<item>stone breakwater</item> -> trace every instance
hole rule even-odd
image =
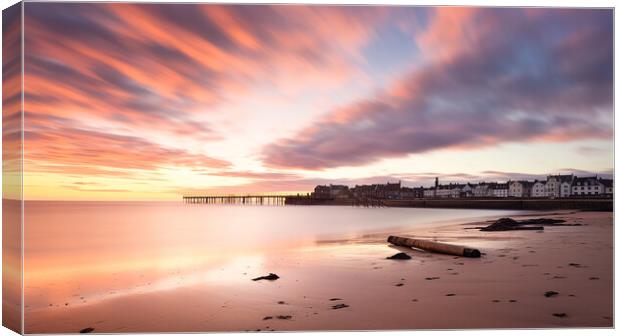
[[[564,199],[425,199],[403,200],[392,200],[386,199],[380,201],[380,206],[395,207],[441,208],[487,209],[524,210],[569,210],[604,211],[613,211],[613,199]],[[285,204],[290,205],[345,205],[349,206],[358,205],[355,200],[345,199],[320,199],[308,197],[287,197]]]

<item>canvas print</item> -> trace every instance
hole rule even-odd
[[[369,5],[25,2],[3,9],[3,325],[19,333],[241,332],[519,328],[613,328],[613,175],[613,8],[406,6]]]

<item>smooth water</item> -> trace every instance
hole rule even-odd
[[[85,302],[98,296],[121,295],[135,288],[154,290],[175,287],[186,274],[218,267],[220,259],[246,258],[285,249],[313,246],[322,240],[360,237],[368,233],[411,229],[490,216],[503,216],[513,214],[517,211],[454,209],[386,208],[365,208],[341,206],[260,206],[187,204],[179,202],[54,202],[32,201],[25,205],[24,254],[26,310]]]

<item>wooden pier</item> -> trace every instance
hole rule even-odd
[[[198,204],[219,204],[264,205],[285,205],[287,197],[294,197],[287,195],[229,195],[227,196],[183,196],[183,200],[185,203]]]
[[[195,204],[227,204],[250,205],[348,205],[362,207],[386,207],[384,200],[373,198],[359,198],[345,199],[323,198],[315,198],[308,195],[238,195],[216,196],[213,195],[209,196],[183,196],[184,203]]]

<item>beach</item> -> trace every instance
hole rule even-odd
[[[88,302],[88,297],[80,304],[51,303],[48,309],[26,308],[25,325],[27,333],[52,332],[72,333],[88,328],[95,332],[267,331],[330,330],[510,328],[613,327],[613,212],[561,211],[514,215],[513,219],[540,218],[566,219],[566,224],[583,224],[579,226],[550,226],[541,231],[482,232],[471,228],[485,225],[498,218],[484,218],[477,222],[445,223],[441,225],[410,230],[378,232],[345,239],[324,239],[313,245],[277,250],[259,257],[241,256],[226,261],[192,279],[177,279],[185,285],[163,287]],[[437,254],[391,246],[385,241],[388,234],[430,239],[478,248],[483,254],[481,258],[468,258]],[[389,260],[385,258],[403,250],[410,255],[411,260]],[[280,279],[255,281],[251,279],[274,272]],[[558,293],[546,297],[547,292]]]

